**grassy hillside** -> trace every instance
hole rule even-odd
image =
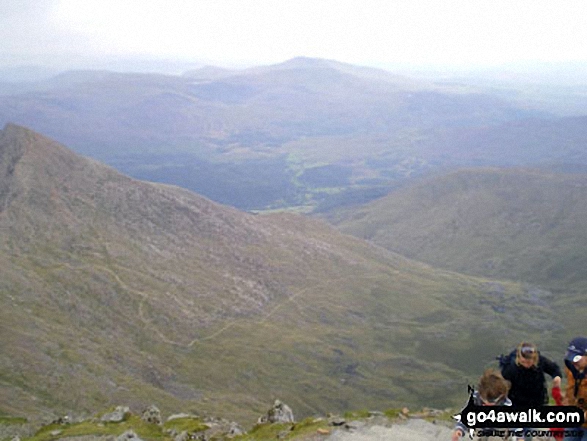
[[[473,382],[483,366],[523,338],[530,338],[558,357],[573,331],[558,323],[552,295],[520,284],[463,276],[417,263],[339,232],[324,223],[294,215],[255,216],[224,207],[180,188],[136,181],[98,163],[75,155],[60,145],[26,129],[9,124],[0,134],[0,327],[3,345],[0,354],[0,412],[15,416],[72,411],[92,413],[109,405],[126,404],[138,410],[154,402],[165,412],[179,410],[249,421],[265,411],[267,403],[280,397],[301,415],[366,408],[381,409],[412,404],[442,407],[461,403],[467,382]]]
[[[341,230],[366,239],[407,256],[444,268],[470,274],[523,281],[554,289],[583,289],[587,280],[583,269],[587,263],[587,181],[586,175],[552,174],[535,170],[509,169],[481,169],[460,171],[418,183],[358,209],[342,212],[331,218]]]

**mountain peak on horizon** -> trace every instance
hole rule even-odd
[[[320,58],[304,56],[297,56],[276,64],[277,65],[287,66],[291,67],[318,66],[326,66],[330,67],[337,64],[345,64],[335,60]]]

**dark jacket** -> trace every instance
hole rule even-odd
[[[558,364],[539,354],[538,366],[526,368],[515,363],[515,350],[511,357],[511,361],[502,368],[502,373],[503,377],[511,382],[511,388],[508,395],[514,405],[527,406],[542,406],[548,402],[548,393],[545,381],[545,373],[554,378],[558,376],[562,378],[562,374]]]

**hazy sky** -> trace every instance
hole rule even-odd
[[[386,0],[127,0],[0,0],[0,65],[51,62],[57,66],[93,57],[138,55],[161,58],[174,58],[228,65],[277,63],[296,56],[318,57],[365,65],[385,65],[394,63],[472,65],[491,65],[517,61],[587,61],[587,2],[568,0],[404,0],[400,1]]]

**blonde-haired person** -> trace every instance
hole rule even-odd
[[[535,344],[522,341],[510,358],[510,362],[502,368],[502,373],[504,378],[510,381],[511,385],[509,396],[514,406],[525,406],[538,407],[544,405],[548,402],[548,391],[546,385],[545,373],[553,378],[553,388],[560,388],[562,375],[560,367],[553,361],[540,354]]]

